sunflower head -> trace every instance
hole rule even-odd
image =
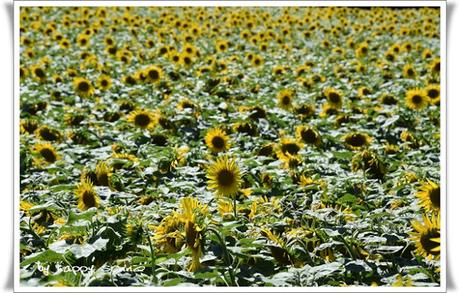
[[[422,206],[425,210],[430,211],[430,210],[439,211],[440,207],[441,200],[440,195],[440,186],[436,183],[430,180],[428,180],[428,181],[424,183],[416,194],[420,201],[420,206]]]
[[[78,77],[76,78],[74,78],[73,83],[74,89],[78,96],[79,95],[81,97],[87,97],[91,96],[94,92],[94,89],[90,81],[84,78]]]
[[[36,130],[36,135],[40,138],[47,141],[57,141],[61,140],[62,136],[60,132],[57,130],[46,125],[43,125]]]
[[[215,190],[216,194],[219,196],[235,197],[239,191],[241,186],[242,180],[242,175],[238,166],[235,160],[225,156],[219,158],[213,163],[209,167],[207,171],[207,175],[209,188]]]
[[[358,149],[369,145],[372,140],[372,139],[368,134],[359,132],[351,132],[353,133],[346,134],[343,138],[344,143],[349,147],[353,149]]]
[[[283,157],[289,155],[294,156],[292,155],[297,155],[300,150],[302,149],[303,145],[303,144],[292,138],[291,138],[286,137],[282,138],[278,147],[277,155],[279,159],[283,159]]]
[[[144,110],[140,109],[131,112],[128,118],[128,121],[132,122],[136,126],[145,129],[150,128],[154,126],[156,122],[156,119],[155,114],[148,110]]]
[[[104,90],[108,90],[112,85],[112,81],[110,77],[106,75],[102,75],[98,78],[97,82],[99,89]]]
[[[284,89],[279,92],[277,96],[278,102],[278,106],[283,109],[287,110],[291,109],[292,105],[293,98],[294,94],[293,90],[289,89]]]
[[[387,169],[385,164],[378,154],[371,150],[365,149],[355,155],[352,159],[351,164],[351,168],[353,172],[358,172],[356,171],[362,170],[369,178],[382,179],[386,175]]]
[[[339,90],[332,88],[326,88],[324,91],[324,95],[326,98],[329,105],[334,108],[337,109],[341,108],[342,104],[342,94]]]
[[[413,221],[411,226],[415,229],[411,234],[411,240],[415,242],[416,249],[415,253],[424,257],[430,260],[433,259],[439,260],[440,256],[440,214],[434,214],[430,217],[424,214],[423,217],[423,222]]]
[[[211,151],[215,153],[226,151],[229,147],[228,139],[229,139],[225,132],[220,128],[215,128],[208,130],[205,139],[206,144]]]
[[[47,77],[46,71],[40,64],[32,66],[30,70],[33,75],[37,81],[43,82],[46,81]]]
[[[86,210],[93,207],[98,207],[100,201],[99,197],[94,189],[93,185],[90,180],[86,179],[83,179],[78,185],[76,192],[76,194],[78,198],[78,208],[81,210]]]
[[[144,74],[147,80],[147,81],[155,83],[160,81],[162,77],[163,73],[162,69],[160,67],[153,65],[151,65],[144,70]]]
[[[97,163],[95,171],[96,176],[97,180],[97,185],[104,186],[109,186],[110,167],[103,161],[101,161]]]
[[[304,142],[304,143],[313,145],[318,146],[321,144],[321,136],[317,130],[311,127],[307,126],[299,125],[301,126],[297,126],[296,131],[296,136],[298,140]]]
[[[161,251],[168,253],[173,253],[178,252],[181,248],[185,241],[184,237],[180,231],[182,224],[178,212],[173,212],[173,213],[165,217],[158,226],[155,227],[154,239]]]
[[[437,59],[434,59],[430,65],[430,68],[433,73],[438,74],[440,73],[441,65],[441,63],[440,58],[435,58]]]
[[[403,75],[405,78],[409,78],[411,79],[415,78],[417,74],[415,70],[411,64],[406,64],[403,68]]]
[[[425,88],[426,94],[426,95],[431,104],[438,105],[440,104],[440,88],[439,84],[430,84]]]
[[[45,143],[43,144],[39,144],[35,145],[35,149],[36,151],[39,155],[45,162],[50,164],[56,162],[60,157],[53,146],[49,143]]]
[[[426,107],[428,103],[428,99],[424,90],[418,89],[411,89],[406,92],[406,103],[407,107],[413,110],[420,110]]]
[[[380,98],[379,97],[381,103],[387,105],[396,105],[398,102],[398,100],[392,95],[388,93],[385,93],[381,95]]]

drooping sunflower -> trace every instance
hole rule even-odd
[[[102,75],[98,78],[97,82],[99,89],[104,90],[108,90],[112,85],[112,81],[110,77],[106,75]]]
[[[277,96],[278,102],[278,106],[283,109],[287,110],[291,109],[294,93],[291,89],[284,89],[280,91]]]
[[[281,140],[276,153],[279,159],[283,160],[286,156],[290,155],[293,156],[297,155],[300,150],[302,149],[303,145],[303,144],[292,138],[285,137],[281,139]]]
[[[163,72],[161,68],[157,66],[153,65],[151,65],[144,70],[144,73],[146,77],[147,81],[155,83],[160,81],[163,75]]]
[[[78,77],[76,78],[74,78],[73,83],[75,92],[81,97],[87,97],[91,96],[94,92],[94,89],[90,81],[84,78]]]
[[[311,144],[317,146],[321,145],[321,136],[317,130],[311,127],[307,126],[300,125],[296,127],[296,136],[298,140],[303,142],[307,144]]]
[[[209,130],[208,129],[205,139],[206,144],[212,152],[216,153],[226,151],[229,147],[228,139],[229,141],[229,139],[226,133],[220,128],[214,128]]]
[[[94,189],[93,185],[90,180],[85,178],[78,185],[76,192],[76,194],[78,198],[78,208],[81,210],[86,210],[93,207],[98,207],[100,201],[99,197]]]
[[[49,143],[46,143],[42,144],[36,144],[34,148],[41,157],[42,158],[48,163],[52,163],[56,162],[59,158],[59,156],[54,147]]]
[[[418,89],[411,89],[406,92],[406,103],[407,107],[413,110],[420,110],[426,107],[428,103],[428,99],[425,91],[417,88]]]
[[[129,121],[135,124],[135,126],[145,129],[150,128],[154,126],[156,122],[156,118],[154,113],[148,110],[139,109],[139,110],[132,111],[128,117],[128,121]]]
[[[423,218],[423,222],[413,221],[411,226],[416,230],[411,233],[411,240],[415,242],[416,249],[415,253],[424,257],[430,260],[434,259],[437,260],[440,258],[440,253],[441,249],[440,242],[440,213],[434,214],[430,217],[424,213]]]
[[[240,170],[235,160],[225,156],[219,158],[208,168],[207,175],[209,188],[215,190],[216,194],[219,196],[235,197],[240,189],[242,181],[242,175]]]
[[[37,137],[47,141],[57,141],[61,140],[62,136],[62,134],[56,129],[50,127],[46,125],[41,125],[35,132]]]
[[[342,94],[339,90],[332,88],[326,88],[324,91],[324,95],[326,98],[330,106],[336,109],[340,109],[342,106]]]
[[[184,237],[180,231],[181,223],[180,217],[177,212],[173,212],[173,213],[164,218],[158,226],[154,227],[155,233],[154,239],[158,246],[161,251],[168,253],[174,253],[179,251],[182,246],[184,242]]]
[[[372,139],[368,134],[360,132],[353,132],[343,136],[343,140],[345,144],[349,147],[353,149],[358,149],[366,146],[369,145],[372,140]]]
[[[97,163],[96,167],[95,172],[97,179],[97,185],[104,186],[109,186],[110,168],[105,161],[101,161]]]
[[[438,105],[440,104],[440,86],[437,84],[429,84],[425,89],[427,97],[428,97],[431,104]]]
[[[441,201],[440,194],[440,186],[436,183],[430,180],[428,180],[428,181],[424,183],[416,194],[417,198],[419,198],[420,202],[419,205],[423,207],[425,210],[429,211],[434,210],[438,211],[440,208]]]

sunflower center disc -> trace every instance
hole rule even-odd
[[[142,127],[146,127],[150,122],[150,117],[149,119],[148,115],[143,114],[139,114],[135,116],[135,124],[140,126]]]
[[[85,191],[83,194],[82,198],[83,202],[84,203],[86,207],[94,207],[96,204],[94,195],[89,191]]]
[[[212,144],[215,148],[220,149],[224,148],[225,144],[225,142],[223,138],[219,136],[217,136],[212,139]]]
[[[221,171],[220,171],[217,177],[217,182],[218,180],[219,185],[226,187],[230,186],[234,183],[235,179],[233,172],[232,172],[228,170],[223,170]]]
[[[89,90],[89,84],[86,82],[80,82],[78,85],[78,89],[83,92],[85,92]]]
[[[434,229],[432,229],[421,235],[420,240],[420,242],[424,250],[428,253],[433,255],[437,255],[441,252],[437,251],[433,251],[431,250],[439,246],[439,244],[431,240],[433,238],[439,238],[440,236],[439,232]]]

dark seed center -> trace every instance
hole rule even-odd
[[[134,121],[135,119],[135,124],[141,127],[146,127],[151,121],[149,116],[145,114],[138,114],[137,116],[136,114]]]
[[[81,81],[78,85],[78,90],[83,92],[87,92],[88,91],[90,87],[88,83],[84,81],[82,83]]]
[[[212,144],[215,148],[220,149],[224,148],[225,146],[225,141],[222,137],[218,136],[216,136],[212,138]]]
[[[223,170],[218,173],[217,178],[218,184],[221,186],[228,187],[234,184],[235,180],[235,178],[234,173],[228,170]]]

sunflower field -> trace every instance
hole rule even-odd
[[[19,208],[20,242],[20,277],[22,286],[336,286],[440,286],[441,223],[440,218],[440,123],[440,8],[342,7],[20,7],[20,197]]]

